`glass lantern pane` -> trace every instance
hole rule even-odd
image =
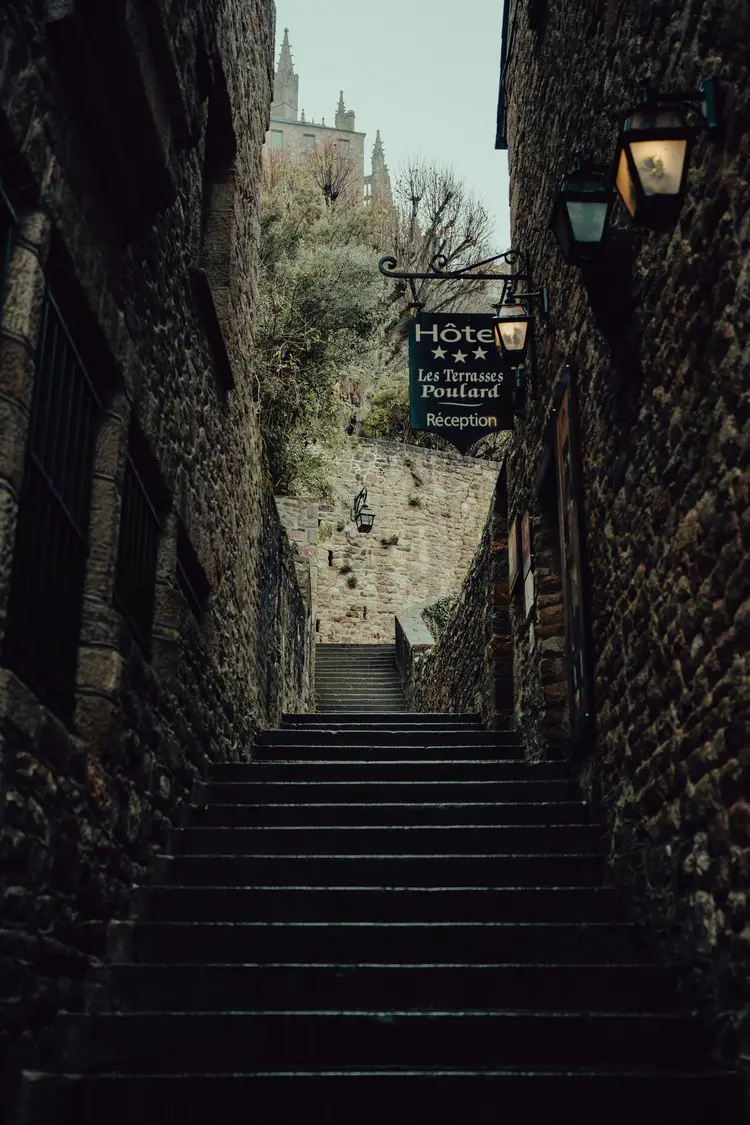
[[[633,111],[630,122],[630,130],[645,130],[666,128],[670,129],[684,127],[685,122],[680,111],[676,108],[649,105],[639,107]]]
[[[567,207],[574,238],[578,243],[598,243],[602,241],[607,213],[608,202],[582,201],[567,201]]]
[[[504,346],[507,351],[521,351],[525,348],[528,323],[527,321],[509,321],[506,323],[500,323],[499,328]]]
[[[679,195],[686,156],[687,140],[663,140],[630,141],[631,152],[645,195]]]
[[[616,187],[625,205],[631,216],[635,216],[636,202],[635,191],[630,172],[624,147],[620,153],[616,181]]]

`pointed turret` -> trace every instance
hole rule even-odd
[[[372,155],[372,174],[370,178],[371,188],[371,198],[373,203],[388,207],[392,205],[392,190],[389,172],[385,160],[384,148],[379,130],[377,130]]]
[[[346,112],[343,91],[341,91],[335,118],[335,128],[344,130],[345,126],[345,120]]]
[[[298,101],[299,79],[295,72],[294,68],[289,39],[288,28],[285,28],[278,66],[276,72],[274,86],[274,98],[271,109],[272,118],[297,121],[298,116]]]

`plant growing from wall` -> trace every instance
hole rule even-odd
[[[392,546],[397,545],[399,541],[399,536],[394,534],[390,535],[392,536],[386,537],[382,537],[380,541],[382,546],[385,548]]]
[[[456,596],[448,595],[422,610],[422,617],[435,641],[439,640],[450,620],[457,601]]]
[[[349,589],[353,589],[357,587],[358,583],[357,577],[351,573],[347,579],[347,585]]]

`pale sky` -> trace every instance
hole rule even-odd
[[[339,92],[343,88],[346,108],[356,111],[356,129],[368,133],[365,143],[367,172],[376,131],[380,129],[391,178],[409,157],[419,155],[454,168],[482,200],[495,223],[499,251],[510,247],[508,199],[507,153],[494,151],[502,27],[502,0],[299,0],[277,0],[277,63],[284,28],[288,26],[295,69],[300,79],[299,104],[309,118],[333,125]]]

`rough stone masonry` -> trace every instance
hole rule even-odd
[[[512,603],[517,697],[526,734],[536,750],[566,737],[566,693],[546,690],[545,662],[556,661],[564,641],[559,561],[555,556],[558,516],[543,487],[554,387],[568,364],[577,396],[591,675],[594,692],[595,736],[577,751],[576,768],[609,820],[611,873],[632,891],[639,913],[663,932],[666,949],[691,970],[692,998],[705,1004],[730,1058],[750,1058],[750,751],[750,82],[750,8],[739,0],[573,0],[567,4],[509,5],[512,31],[506,69],[513,245],[531,255],[535,279],[550,286],[551,321],[536,333],[538,390],[514,439],[510,473],[510,519],[529,511],[541,552],[536,561],[552,601],[538,599],[536,623],[546,614],[547,632],[532,650],[520,582]],[[686,197],[676,226],[660,233],[631,228],[618,207],[611,249],[593,272],[564,265],[549,227],[556,180],[570,169],[576,151],[593,163],[611,163],[619,121],[638,98],[638,82],[646,80],[660,92],[695,90],[709,74],[719,83],[721,130],[714,139],[699,130],[689,165]]]
[[[258,727],[275,725],[282,710],[305,710],[311,700],[311,615],[295,577],[295,560],[265,481],[252,390],[252,318],[259,231],[257,203],[261,156],[272,90],[274,7],[270,0],[128,1],[113,8],[74,1],[7,0],[0,21],[0,181],[2,185],[2,333],[0,347],[0,640],[14,602],[18,526],[32,516],[33,497],[23,484],[29,469],[29,420],[41,378],[38,359],[55,299],[69,340],[99,401],[92,469],[82,476],[90,502],[79,634],[74,638],[73,705],[67,714],[42,703],[4,647],[0,679],[0,858],[3,876],[0,894],[0,1050],[4,1059],[0,1104],[16,1068],[43,1060],[48,1026],[57,1009],[79,1006],[83,973],[103,951],[106,922],[127,912],[129,891],[179,815],[193,783],[211,760],[248,756]],[[159,526],[153,569],[142,580],[155,599],[145,642],[117,600],[118,566],[129,531],[121,522],[125,487],[136,489],[136,474],[150,498]],[[34,551],[50,551],[40,522]],[[74,423],[78,406],[73,398],[61,408]]]
[[[315,596],[316,640],[320,643],[393,644],[396,614],[413,602],[433,596],[458,593],[483,530],[499,470],[497,463],[375,439],[351,439],[329,467],[334,498],[311,513],[311,501],[282,498],[277,501],[288,529],[301,554],[316,561]],[[364,486],[368,492],[368,505],[376,511],[374,529],[368,534],[359,533],[350,517],[354,498]]]

